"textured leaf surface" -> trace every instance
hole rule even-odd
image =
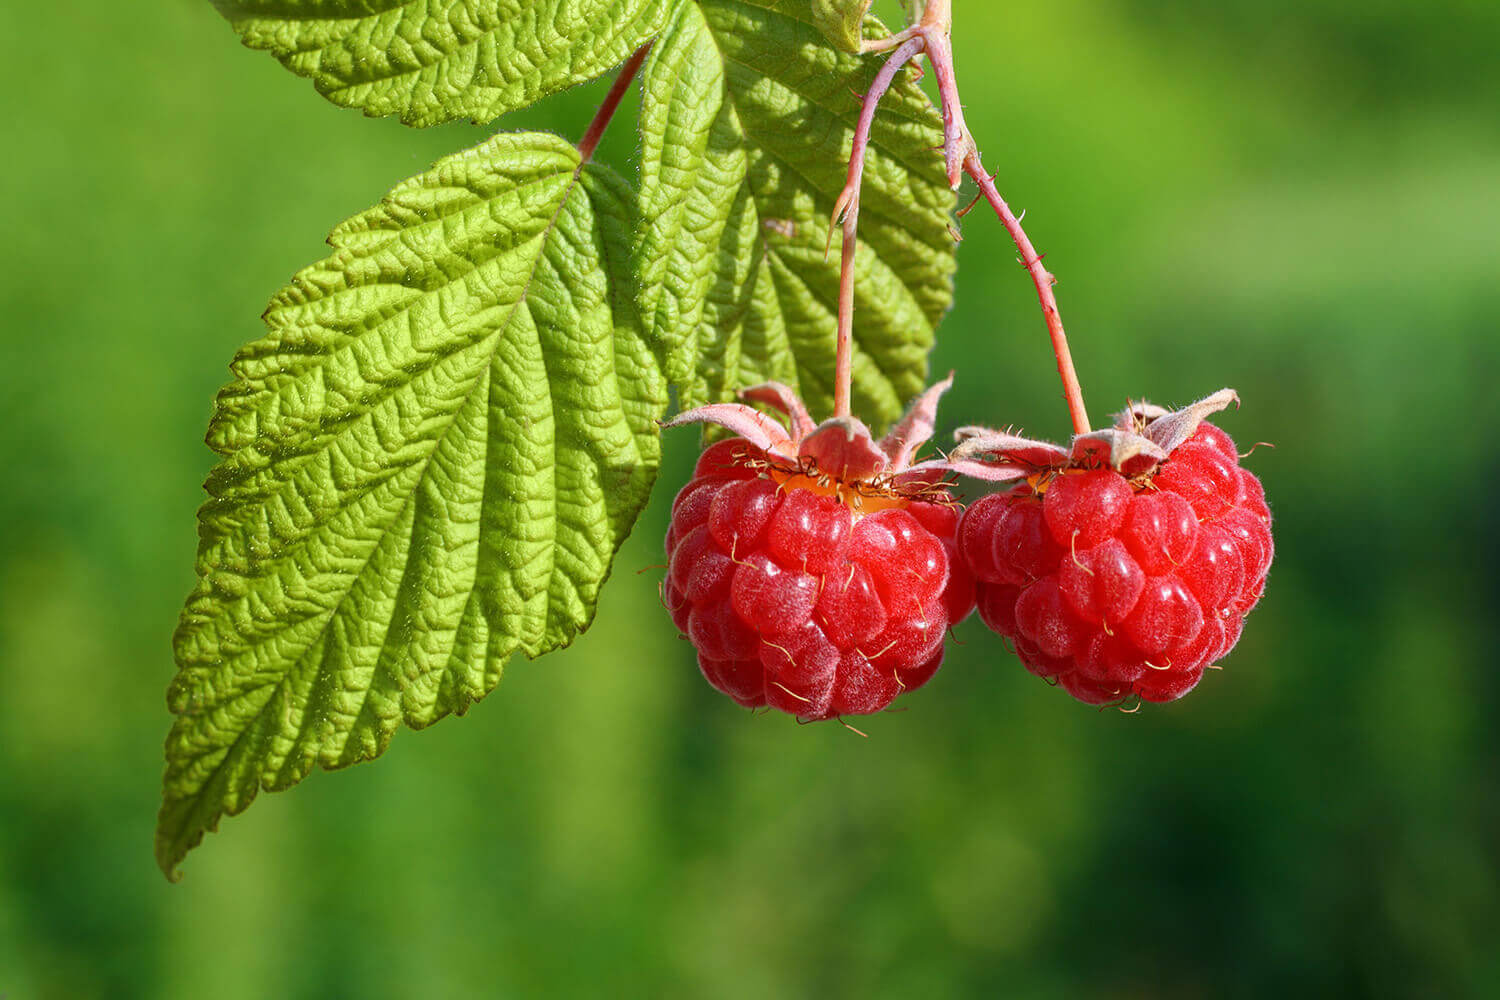
[[[266,49],[337,105],[360,109],[371,116],[397,115],[409,125],[429,125],[466,117],[481,123],[598,75],[623,61],[633,50],[658,31],[672,0],[213,0],[251,48]]]
[[[830,213],[842,187],[861,95],[880,64],[833,51],[815,24],[807,0],[703,0],[677,9],[646,64],[642,116],[642,235],[636,257],[645,327],[671,359],[669,369],[685,407],[729,398],[735,388],[771,379],[796,386],[818,416],[831,408],[838,286],[838,251],[825,255]],[[936,148],[942,141],[940,119],[917,87],[903,79],[882,104],[867,156],[857,259],[854,402],[857,412],[873,423],[893,421],[924,384],[934,327],[950,303],[955,247],[947,227],[954,204]]]
[[[211,497],[200,510],[199,584],[187,603],[174,643],[179,670],[168,697],[177,719],[166,744],[168,765],[157,842],[158,861],[168,873],[220,818],[244,810],[261,787],[280,790],[320,766],[336,768],[380,755],[401,723],[419,728],[468,707],[496,686],[504,660],[517,650],[531,657],[566,644],[588,624],[612,558],[645,501],[656,472],[664,387],[626,287],[633,195],[615,174],[580,165],[576,149],[554,136],[507,134],[437,164],[331,234],[332,256],[302,272],[272,302],[265,317],[269,334],[241,350],[216,405],[207,440],[222,459],[205,484]]]

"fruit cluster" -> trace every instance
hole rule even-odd
[[[874,712],[930,680],[942,662],[945,633],[977,606],[985,624],[1011,641],[1025,666],[1090,705],[1138,698],[1161,703],[1181,697],[1238,641],[1245,616],[1259,600],[1273,553],[1269,513],[1258,479],[1243,468],[1231,438],[1203,418],[1237,399],[1228,389],[1176,413],[1142,405],[1123,413],[1113,429],[1078,435],[1068,448],[978,428],[960,430],[960,446],[945,460],[911,464],[916,450],[930,436],[943,383],[924,394],[886,439],[876,443],[862,423],[844,416],[815,426],[791,390],[772,383],[744,393],[785,413],[787,428],[746,405],[721,404],[687,412],[669,423],[718,422],[738,435],[707,448],[673,505],[663,597],[676,625],[693,642],[704,677],[743,706],[770,706],[809,720]],[[962,513],[943,485],[955,473],[1013,485],[982,498]]]

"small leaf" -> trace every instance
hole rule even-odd
[[[617,64],[659,30],[671,6],[681,0],[212,0],[249,47],[268,51],[296,74],[311,79],[318,91],[337,105],[359,109],[372,116],[398,115],[406,125],[426,126],[467,117],[481,124],[563,89],[594,78]]]
[[[703,0],[677,9],[645,66],[642,114],[642,234],[635,257],[646,329],[668,363],[684,407],[732,399],[737,388],[768,380],[796,387],[818,416],[831,409],[839,272],[838,246],[828,255],[829,218],[843,183],[861,98],[880,62],[837,53],[822,37],[804,0]],[[867,156],[856,266],[854,406],[872,425],[899,418],[906,401],[923,390],[934,327],[951,302],[955,249],[948,227],[954,201],[937,148],[942,142],[941,121],[916,85],[902,79],[881,106]]]
[[[811,10],[813,21],[829,41],[844,52],[857,53],[861,51],[862,25],[873,0],[811,0]]]
[[[665,394],[658,361],[646,348],[626,285],[634,197],[619,176],[594,166],[581,167],[576,149],[552,135],[502,134],[396,187],[379,206],[339,226],[330,237],[333,255],[301,272],[265,313],[269,334],[241,350],[216,405],[207,440],[222,459],[205,484],[211,497],[200,510],[199,583],[186,605],[174,642],[179,672],[168,693],[173,725],[157,839],[157,860],[168,874],[222,817],[245,809],[260,789],[285,789],[317,766],[338,768],[382,754],[400,724],[422,727],[467,708],[494,688],[511,653],[533,657],[566,644],[590,623],[599,589],[655,478]]]

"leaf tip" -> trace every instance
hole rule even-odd
[[[203,830],[183,840],[168,830],[167,806],[164,802],[154,837],[154,853],[156,862],[168,883],[177,884],[182,880],[183,875],[180,866],[189,851],[203,840]]]

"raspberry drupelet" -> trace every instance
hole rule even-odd
[[[1246,615],[1259,601],[1273,554],[1270,515],[1259,480],[1243,467],[1231,438],[1204,418],[1238,400],[1226,389],[1175,414],[1144,404],[1122,413],[1114,429],[1077,436],[1071,449],[970,428],[952,458],[968,472],[993,480],[1023,480],[1011,490],[983,497],[965,511],[959,533],[959,549],[977,582],[978,610],[986,625],[1011,640],[1026,667],[1089,704],[1106,704],[1134,695],[1145,701],[1168,702],[1184,696],[1238,642]]]
[[[815,425],[789,388],[773,383],[748,389],[741,395],[785,412],[789,430],[757,410],[736,404],[708,406],[682,414],[666,426],[704,420],[726,426],[739,436],[713,444],[700,457],[692,479],[676,497],[666,543],[669,564],[662,594],[675,623],[697,650],[700,669],[710,684],[746,707],[770,706],[808,720],[876,712],[929,680],[942,662],[946,630],[974,609],[973,583],[955,550],[959,508],[929,468],[911,466],[911,457],[932,432],[933,410],[951,379],[928,390],[885,439],[877,443],[859,421],[845,417]]]

